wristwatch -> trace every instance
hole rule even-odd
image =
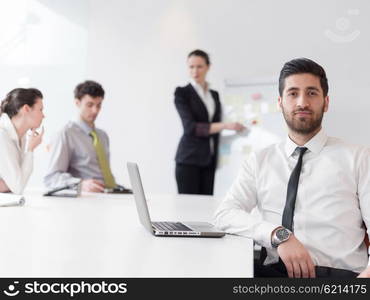
[[[278,227],[280,228],[276,229],[272,236],[271,241],[272,246],[275,248],[276,248],[282,243],[288,240],[292,234],[293,233],[289,230],[283,227]]]

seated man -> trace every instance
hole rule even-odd
[[[324,68],[311,60],[303,58],[293,60],[286,63],[280,73],[278,102],[288,127],[288,135],[286,140],[251,154],[245,162],[236,180],[216,212],[216,225],[227,232],[242,235],[253,239],[263,247],[260,261],[255,260],[255,277],[319,277],[350,278],[358,276],[364,277],[370,275],[370,268],[368,264],[368,251],[364,241],[365,234],[370,232],[370,149],[363,147],[351,145],[339,139],[327,136],[321,126],[323,115],[329,109],[328,84]],[[258,207],[263,220],[249,213],[254,207]]]
[[[100,111],[104,97],[105,91],[99,83],[92,81],[86,81],[76,86],[74,91],[75,103],[79,111],[79,115],[77,120],[69,122],[57,135],[49,146],[49,150],[51,155],[48,170],[43,183],[50,189],[76,184],[81,182],[81,190],[89,192],[103,192],[105,188],[111,189],[117,186],[114,178],[111,172],[109,161],[109,139],[107,134],[102,130],[95,127],[95,121]]]

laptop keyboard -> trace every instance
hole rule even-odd
[[[194,231],[180,222],[153,222],[152,224],[154,225],[157,230],[166,231]]]

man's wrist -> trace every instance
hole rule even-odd
[[[271,243],[272,247],[276,248],[281,244],[289,240],[289,239],[292,234],[292,232],[288,229],[282,226],[281,226],[277,228],[272,232],[271,241]]]
[[[271,244],[273,248],[276,248],[277,247],[275,243],[276,231],[282,228],[283,228],[283,226],[279,226],[273,230],[271,234]]]
[[[275,233],[278,229],[283,228],[283,226],[279,226],[275,228],[271,233],[271,238],[270,236],[271,239],[271,243],[272,241],[273,237]]]

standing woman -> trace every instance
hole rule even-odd
[[[239,123],[221,123],[221,106],[218,92],[210,89],[209,84],[206,80],[206,76],[210,66],[210,62],[208,54],[201,50],[194,50],[188,56],[188,65],[191,79],[189,84],[184,87],[177,87],[175,91],[175,105],[181,119],[184,131],[179,144],[175,158],[176,162],[176,179],[179,193],[213,195],[214,185],[214,181],[217,159],[219,139],[219,133],[224,129],[239,131],[246,129]]]
[[[0,192],[11,192],[15,194],[22,194],[33,168],[33,150],[41,143],[43,135],[43,128],[40,134],[35,131],[40,125],[44,117],[43,110],[42,94],[39,90],[32,88],[27,89],[21,88],[17,88],[8,93],[5,99],[1,103],[0,110]],[[26,145],[26,134],[28,130],[33,130],[28,139],[28,143]]]

